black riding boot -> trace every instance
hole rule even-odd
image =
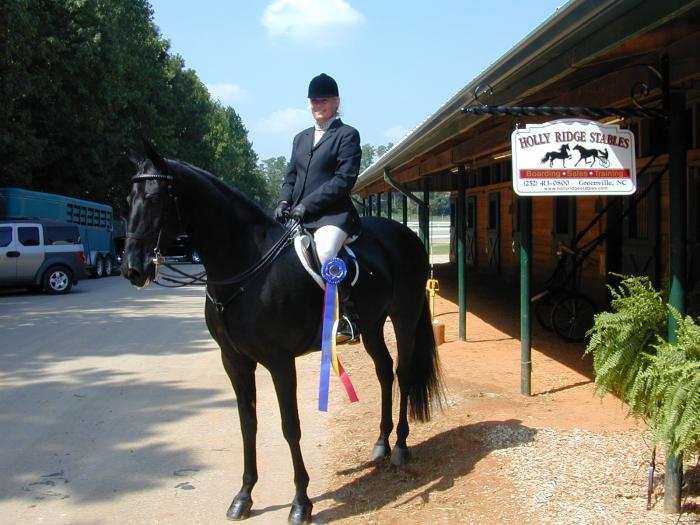
[[[338,328],[336,336],[336,344],[355,344],[360,342],[358,327],[358,323],[359,317],[354,304],[350,296],[351,287],[349,283],[343,282],[338,286],[340,310],[340,319],[338,324]]]

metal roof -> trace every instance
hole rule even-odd
[[[357,193],[383,178],[384,169],[396,170],[470,129],[491,116],[467,116],[460,111],[462,107],[476,102],[474,93],[478,88],[493,87],[498,103],[514,104],[594,62],[598,58],[637,36],[645,33],[677,17],[700,4],[700,0],[572,0],[563,6],[491,66],[474,79],[386,153],[361,173],[353,191]]]

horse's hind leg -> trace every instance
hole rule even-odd
[[[222,350],[222,359],[224,367],[235,391],[244,451],[244,469],[241,489],[234,498],[227,512],[227,518],[234,520],[242,520],[249,516],[253,501],[251,496],[252,490],[258,479],[256,456],[256,435],[257,429],[255,371],[257,363],[239,354]]]
[[[364,347],[374,362],[375,370],[381,389],[381,411],[380,434],[371,454],[371,461],[378,461],[390,455],[391,449],[389,442],[389,437],[393,429],[392,406],[393,361],[385,343],[383,333],[383,319],[377,326],[364,330],[362,335]]]
[[[394,315],[392,319],[397,340],[398,354],[397,375],[400,393],[399,408],[399,418],[397,426],[397,441],[391,456],[391,464],[402,465],[408,463],[410,456],[406,441],[409,434],[408,411],[410,400],[412,414],[417,420],[426,421],[430,419],[430,399],[433,390],[437,389],[439,381],[437,365],[434,356],[435,347],[427,302],[423,297],[421,311],[404,311],[402,315]]]
[[[311,522],[312,509],[313,505],[307,494],[307,490],[309,482],[309,476],[304,464],[300,446],[301,432],[298,413],[296,372],[294,359],[285,360],[272,366],[270,370],[275,388],[281,415],[283,435],[290,449],[294,471],[294,480],[296,492],[288,519],[288,523],[295,525],[307,524]]]

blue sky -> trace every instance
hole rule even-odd
[[[259,159],[290,155],[292,138],[299,131],[312,125],[306,97],[309,79],[322,72],[332,75],[339,84],[343,120],[359,130],[362,142],[376,146],[399,140],[555,12],[565,0],[435,0],[429,1],[367,0],[151,0],[155,21],[163,37],[171,41],[171,52],[182,56],[187,67],[195,70],[214,98],[234,108],[243,120]]]

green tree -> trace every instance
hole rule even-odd
[[[194,71],[187,69],[181,57],[169,54],[169,43],[161,37],[152,20],[153,12],[147,0],[12,0],[0,10],[0,33],[4,42],[0,60],[0,94],[4,103],[0,106],[0,184],[70,195],[109,203],[122,213],[132,169],[125,156],[126,147],[138,145],[142,137],[152,141],[166,156],[180,158],[220,175],[262,203],[267,199],[266,187],[257,168],[257,158],[247,138],[247,132],[235,111],[212,102],[208,92]]]
[[[390,142],[389,143],[385,145],[381,145],[376,148],[376,157],[378,158],[384,155],[388,150],[392,148],[394,144]]]
[[[375,147],[367,143],[361,146],[362,154],[360,168],[360,172],[361,172],[368,168],[372,163],[378,159],[392,147],[394,147],[392,143]]]
[[[269,210],[273,210],[277,203],[281,187],[285,177],[287,168],[287,161],[284,155],[263,160],[259,164],[259,170],[265,182],[268,192],[268,199],[264,207]]]
[[[261,206],[265,206],[269,199],[268,188],[257,166],[257,157],[247,136],[247,132],[239,115],[230,107],[224,107],[215,103],[210,114],[210,129],[206,137],[208,147],[213,153],[211,171],[225,181],[231,184],[258,202]]]
[[[361,157],[360,172],[364,171],[368,167],[373,163],[375,156],[375,147],[367,143],[361,146],[362,155]]]

